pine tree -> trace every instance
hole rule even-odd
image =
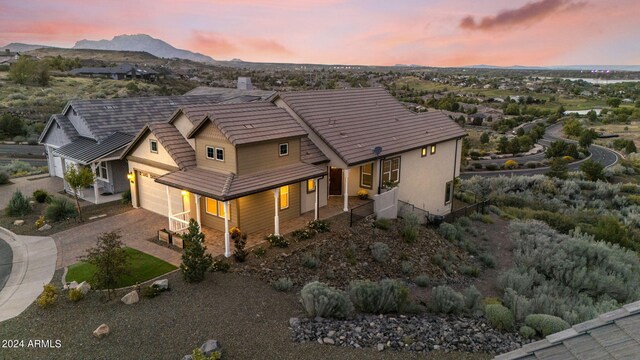
[[[568,167],[566,162],[561,158],[554,158],[550,164],[549,169],[545,175],[552,178],[567,179],[568,175]]]
[[[188,231],[183,237],[184,249],[182,256],[182,262],[180,266],[185,281],[190,282],[201,282],[204,278],[206,271],[213,264],[213,259],[211,255],[206,253],[206,246],[204,246],[204,234],[200,230],[198,223],[193,219],[191,219],[189,224]]]

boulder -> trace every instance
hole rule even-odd
[[[201,351],[205,357],[210,357],[213,352],[216,351],[221,351],[221,347],[220,343],[216,340],[210,340],[212,339],[208,340],[204,343],[202,345],[200,348]]]
[[[134,290],[123,296],[121,300],[124,304],[129,305],[137,303],[139,300],[138,292]]]
[[[52,228],[50,224],[46,224],[41,227],[37,229],[39,230],[37,231],[44,231],[48,230]]]
[[[300,326],[300,322],[299,318],[295,317],[289,319],[289,323],[290,327],[296,327]]]
[[[93,335],[98,338],[101,338],[109,334],[110,330],[107,324],[101,324],[95,331],[94,329]]]
[[[12,225],[19,226],[23,225],[25,221],[23,220],[16,220],[12,223],[14,224]]]
[[[83,282],[76,286],[76,288],[82,292],[85,296],[88,293],[91,288],[90,284],[85,281],[83,281]]]
[[[192,355],[186,355],[181,359],[184,360],[193,360],[193,359]]]
[[[69,283],[68,284],[68,289],[71,290],[71,289],[75,289],[80,285],[76,282],[78,281],[73,281]]]
[[[160,290],[168,290],[169,286],[169,282],[168,279],[159,279],[161,280],[157,280],[152,283],[152,286],[155,287]]]
[[[378,343],[377,346],[377,350],[379,351],[383,351],[385,349],[385,345],[381,343]]]

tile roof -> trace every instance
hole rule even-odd
[[[348,165],[354,165],[377,158],[372,151],[375,147],[382,147],[381,156],[388,156],[435,143],[465,136],[465,131],[456,123],[440,112],[414,113],[405,108],[402,104],[382,88],[365,88],[359,89],[309,91],[279,93],[279,97],[317,133]]]
[[[196,167],[173,172],[159,177],[154,181],[162,184],[185,190],[219,200],[226,201],[309,179],[326,176],[326,169],[309,164],[300,163],[240,176],[230,173],[223,173]]]
[[[621,308],[601,315],[595,319],[575,325],[571,328],[548,336],[543,340],[525,345],[521,348],[508,353],[496,356],[495,360],[517,360],[588,359],[635,359],[640,358],[640,301],[625,305]]]
[[[151,123],[146,126],[151,132],[154,135],[176,163],[180,169],[184,169],[196,166],[196,158],[195,151],[175,126],[168,123]]]
[[[117,132],[99,142],[85,137],[80,137],[72,142],[54,150],[53,153],[62,157],[77,161],[81,164],[86,165],[114,152],[125,147],[134,138],[131,135]]]
[[[196,123],[187,138],[192,138],[209,120],[214,123],[229,140],[232,144],[237,145],[284,138],[308,135],[297,121],[285,110],[269,102],[257,102],[238,104],[199,105],[181,108],[190,119],[205,117]]]
[[[70,70],[69,73],[74,75],[83,74],[104,74],[108,75],[113,74],[126,74],[130,75],[135,69],[136,75],[155,75],[159,74],[155,71],[147,68],[138,67],[137,65],[127,64],[122,64],[112,67],[83,67]]]
[[[300,141],[301,153],[301,160],[306,163],[315,165],[331,161],[308,137],[302,137]]]
[[[186,93],[185,95],[209,95],[224,94],[224,96],[232,99],[237,98],[259,98],[256,100],[269,100],[276,95],[276,91],[254,89],[252,90],[243,90],[232,88],[210,87],[204,86],[200,86]]]

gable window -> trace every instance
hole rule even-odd
[[[96,168],[95,173],[96,177],[101,180],[108,181],[108,177],[107,166],[106,162],[100,162]]]
[[[289,206],[289,186],[282,186],[279,191],[280,201],[280,209],[287,209]]]
[[[445,194],[445,205],[450,203],[452,199],[453,187],[453,183],[454,182],[450,181],[446,183]]]
[[[430,154],[432,154],[432,155],[436,153],[436,145],[434,144],[435,145],[431,145],[430,150]]]
[[[426,157],[428,153],[428,151],[427,147],[422,147],[421,150],[421,157]]]
[[[290,144],[286,143],[282,143],[280,144],[279,145],[279,156],[284,156],[288,155],[289,151],[288,153],[288,146]]]
[[[369,163],[360,166],[360,187],[371,189],[372,189],[373,183],[373,163]]]
[[[206,148],[206,157],[209,159],[214,159],[215,157],[215,148],[208,146]]]
[[[150,140],[150,152],[153,153],[158,153],[158,145],[157,140]]]
[[[222,148],[216,148],[215,151],[215,159],[219,161],[224,161],[224,149]]]
[[[388,182],[399,182],[400,176],[400,157],[389,159],[383,161],[382,172],[382,179],[383,183]]]
[[[309,179],[308,181],[307,179],[307,193],[311,193],[316,191],[316,185],[314,180],[313,179]]]
[[[212,215],[223,218],[225,217],[224,204],[224,202],[209,198],[206,198],[206,213]]]

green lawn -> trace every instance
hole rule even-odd
[[[147,254],[128,247],[123,249],[129,254],[131,266],[129,275],[123,277],[118,283],[116,287],[124,287],[134,285],[139,282],[143,282],[159,276],[175,269],[176,267],[164,261]],[[95,271],[95,266],[84,262],[80,262],[73,265],[69,266],[66,278],[66,282],[77,281],[78,283],[85,281],[91,283],[91,279]]]

